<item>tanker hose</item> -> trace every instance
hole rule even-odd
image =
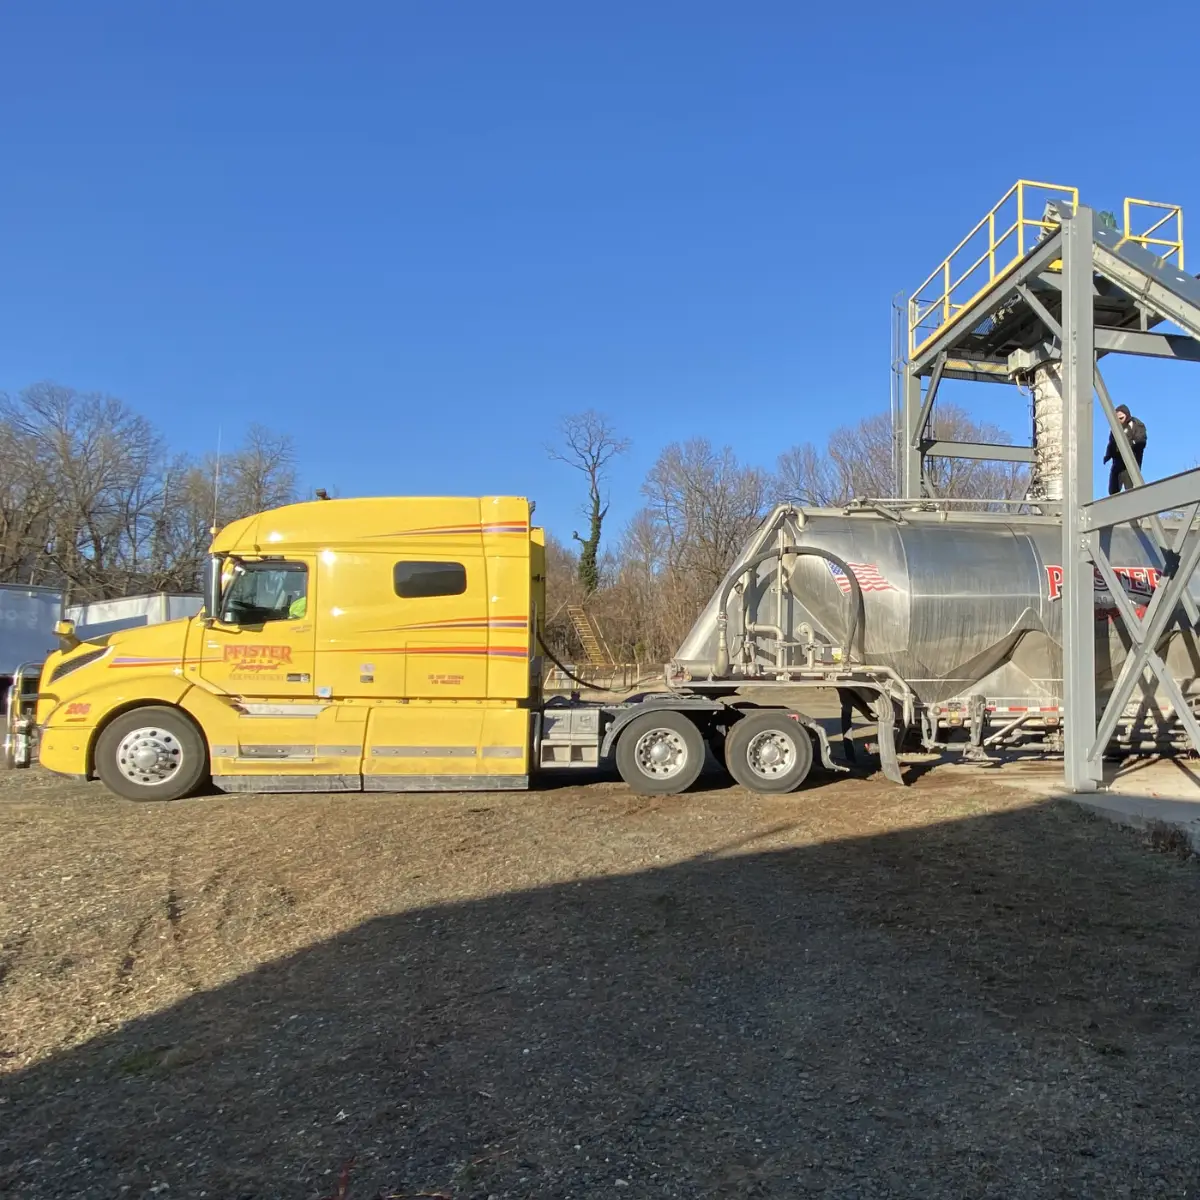
[[[788,555],[817,557],[826,560],[841,570],[850,587],[851,608],[843,650],[844,660],[848,665],[855,639],[864,618],[864,607],[862,591],[858,579],[845,561],[831,552],[813,547],[786,546],[762,552],[746,562],[729,580],[722,591],[717,616],[718,627],[722,636],[727,622],[727,608],[729,599],[739,579],[765,562]],[[721,676],[729,670],[727,650],[723,655],[719,645],[716,675]]]
[[[566,678],[588,690],[604,690],[616,695],[632,692],[636,684],[619,689],[614,688],[606,689],[597,689],[594,681],[590,682],[574,673],[550,650],[543,638],[541,632],[535,630],[535,637],[538,645],[544,653]]]

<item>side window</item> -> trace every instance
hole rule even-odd
[[[394,589],[398,597],[409,599],[429,598],[462,595],[467,589],[466,570],[462,564],[450,562],[402,561],[395,564],[393,573]]]
[[[237,563],[223,596],[221,618],[224,623],[247,626],[258,625],[271,621],[301,619],[307,615],[307,569],[304,564],[280,562],[258,563]]]

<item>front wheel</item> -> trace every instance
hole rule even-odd
[[[703,768],[705,747],[703,736],[695,724],[680,712],[665,710],[636,717],[622,730],[616,746],[616,764],[622,779],[638,794],[676,794],[684,791],[694,783]]]
[[[177,710],[162,705],[134,709],[115,718],[101,733],[96,746],[95,762],[97,774],[109,790],[125,798],[137,801],[170,801],[194,794],[208,777],[208,755],[204,739],[190,720]]]
[[[777,794],[791,792],[800,786],[809,773],[813,762],[813,744],[807,729],[784,712],[757,712],[744,717],[734,725],[726,741],[726,764],[730,773],[739,784],[754,792]]]

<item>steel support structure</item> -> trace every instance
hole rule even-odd
[[[907,499],[922,499],[932,495],[926,471],[926,459],[933,457],[960,457],[983,461],[1032,462],[1033,447],[1004,444],[956,443],[931,436],[930,423],[941,381],[947,377],[1010,385],[1014,382],[1005,362],[972,359],[955,352],[961,349],[962,334],[992,319],[1004,296],[1015,289],[1020,296],[1027,292],[1029,283],[1042,277],[1060,256],[1061,233],[1055,233],[1021,259],[997,286],[956,312],[952,322],[916,350],[906,365],[900,424],[902,496]]]
[[[1083,525],[1083,506],[1093,499],[1093,389],[1095,365],[1094,330],[1092,302],[1092,211],[1081,206],[1069,221],[1064,222],[1062,237],[1062,386],[1064,413],[1062,651],[1066,786],[1077,792],[1094,791],[1103,778],[1101,760],[1091,756],[1097,722],[1094,586],[1090,543]]]
[[[1178,618],[1195,628],[1198,613],[1188,588],[1200,561],[1200,537],[1188,539],[1200,509],[1200,469],[1145,483],[1096,361],[1097,353],[1146,350],[1117,343],[1159,337],[1159,346],[1200,338],[1200,309],[1174,289],[1167,289],[1113,252],[1096,235],[1093,212],[1083,205],[1063,219],[1061,347],[1064,407],[1063,590],[1063,668],[1066,784],[1076,792],[1090,792],[1103,783],[1103,756],[1138,687],[1150,670],[1195,749],[1200,753],[1200,725],[1159,651],[1159,642]],[[1109,534],[1115,525],[1129,523],[1138,528],[1143,520],[1149,524],[1162,566],[1162,579],[1141,617],[1129,598],[1108,557]],[[1097,336],[1093,298],[1097,273],[1141,300],[1155,317],[1174,321],[1193,335],[1188,339],[1142,333]],[[1097,713],[1095,583],[1097,572],[1105,584],[1130,639],[1130,649],[1102,711]],[[1129,491],[1095,500],[1092,472],[1094,396],[1098,398],[1122,462],[1134,486]],[[1181,511],[1182,518],[1169,541],[1158,514]],[[1169,356],[1191,360],[1195,354],[1176,343]]]
[[[1156,720],[1174,720],[1200,753],[1200,722],[1171,672],[1162,643],[1175,627],[1200,630],[1200,609],[1188,586],[1200,566],[1200,469],[1148,483],[1143,478],[1098,362],[1110,353],[1200,362],[1200,280],[1182,271],[1182,241],[1157,243],[1128,231],[1097,221],[1091,208],[1063,203],[1030,251],[992,274],[990,284],[958,305],[947,290],[932,329],[919,325],[910,302],[910,341],[895,421],[904,499],[923,500],[933,496],[925,461],[940,456],[1018,463],[1035,461],[1034,447],[957,442],[937,438],[932,414],[944,379],[1030,384],[1051,365],[1060,379],[1062,399],[1062,498],[1048,510],[1062,515],[1063,693],[1066,784],[1075,791],[1093,791],[1103,783],[1103,760],[1121,723],[1146,710],[1157,687]],[[1118,525],[1130,525],[1159,575],[1145,612],[1139,612],[1110,561],[1111,530]],[[1113,618],[1124,628],[1129,652],[1102,706],[1097,690],[1097,587],[1112,593]],[[1094,449],[1097,430],[1110,433],[1132,490],[1095,500]],[[1168,528],[1160,514],[1183,515]],[[1105,421],[1097,428],[1094,417],[1097,402]],[[916,304],[917,318],[932,311]]]

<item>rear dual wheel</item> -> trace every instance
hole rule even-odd
[[[813,742],[806,728],[783,711],[759,711],[740,718],[724,737],[714,729],[709,742],[736,781],[753,792],[769,794],[789,793],[799,787],[810,772],[814,759]],[[705,759],[705,738],[696,724],[681,712],[666,710],[639,715],[622,730],[616,746],[616,763],[622,779],[637,793],[651,795],[676,794],[686,791],[700,775]]]
[[[739,784],[756,793],[778,794],[791,792],[803,783],[813,764],[813,744],[807,728],[784,712],[759,712],[746,715],[731,728],[725,743],[725,760],[728,771]]]
[[[695,723],[679,712],[665,710],[644,714],[634,719],[621,731],[616,748],[616,764],[622,779],[637,793],[648,795],[678,794],[684,791],[694,783],[703,768],[705,752],[704,738]]]

